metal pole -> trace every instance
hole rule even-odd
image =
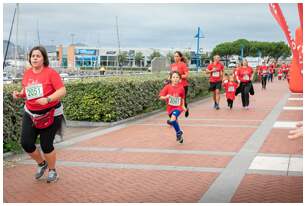
[[[10,30],[9,37],[7,45],[5,54],[3,64],[3,70],[5,66],[5,63],[7,56],[8,51],[10,43],[11,35],[14,23],[16,13],[17,7],[18,4],[17,4],[15,9],[14,12],[13,18]]]

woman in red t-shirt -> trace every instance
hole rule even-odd
[[[170,79],[171,83],[164,86],[165,87],[161,90],[159,95],[161,100],[166,100],[167,108],[167,112],[171,120],[167,120],[167,124],[171,125],[175,129],[176,135],[176,139],[179,143],[183,143],[183,132],[180,128],[178,122],[178,118],[182,111],[187,111],[187,110],[184,103],[185,97],[185,93],[184,89],[180,84],[181,77],[178,71],[172,71],[170,74]]]
[[[185,113],[185,117],[188,117],[189,115],[189,111],[188,107],[187,102],[188,84],[187,78],[189,74],[189,69],[187,66],[187,60],[180,51],[176,51],[174,54],[174,60],[175,62],[169,67],[171,67],[171,71],[178,71],[181,77],[181,81],[180,84],[184,89],[185,93],[185,97],[184,102],[185,102],[185,106],[187,109],[187,111]]]
[[[61,130],[63,115],[63,108],[60,99],[64,97],[66,93],[65,87],[58,73],[53,69],[49,67],[49,62],[47,52],[44,47],[40,46],[32,48],[29,54],[29,60],[31,67],[24,72],[22,83],[22,88],[21,92],[13,91],[13,98],[25,98],[25,105],[24,107],[25,111],[23,116],[21,140],[21,144],[24,150],[37,162],[38,166],[35,178],[38,179],[42,177],[46,169],[49,168],[47,181],[48,183],[56,181],[58,179],[58,175],[55,169],[56,155],[53,145],[53,143],[56,133]],[[38,148],[36,148],[35,143],[39,134],[40,136],[40,142],[41,148],[44,154],[44,158],[42,157]]]
[[[237,73],[238,77],[238,81],[240,89],[241,95],[242,104],[245,109],[249,109],[249,94],[252,87],[252,82],[251,82],[253,78],[253,69],[247,65],[249,64],[245,58],[243,61],[243,66],[239,69]]]

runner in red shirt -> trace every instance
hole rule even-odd
[[[223,76],[224,68],[223,64],[220,61],[220,56],[215,54],[213,63],[209,64],[205,72],[210,74],[210,76],[209,80],[210,84],[209,91],[213,92],[214,107],[217,111],[218,110],[220,109],[219,105],[220,99],[220,93]]]
[[[176,51],[174,54],[174,59],[175,63],[171,64],[171,71],[178,71],[182,78],[180,83],[184,88],[185,93],[185,97],[184,102],[185,102],[185,106],[187,109],[187,111],[185,113],[185,117],[188,117],[189,115],[189,111],[188,107],[187,102],[188,85],[189,85],[187,79],[187,78],[189,74],[189,69],[187,66],[187,60],[180,51]]]
[[[288,74],[289,70],[289,68],[284,62],[281,66],[283,74],[283,78],[284,76],[283,80],[287,79]]]
[[[184,105],[185,93],[184,89],[179,83],[181,79],[181,77],[178,71],[174,71],[170,73],[170,79],[171,83],[164,86],[165,87],[161,90],[159,95],[161,100],[166,100],[167,107],[166,109],[168,114],[171,120],[167,120],[167,124],[171,125],[175,129],[176,135],[176,139],[179,143],[183,143],[184,139],[183,138],[183,132],[180,128],[179,124],[178,123],[178,118],[182,111],[186,111],[187,110]]]
[[[235,81],[236,83],[238,78],[237,73],[238,69],[242,66],[241,62],[240,61],[236,63],[236,67],[233,71],[234,82]]]
[[[248,62],[245,58],[243,61],[243,65],[238,71],[238,83],[240,84],[239,88],[240,87],[241,96],[242,104],[245,109],[249,109],[249,94],[252,87],[252,80],[254,75],[253,74],[253,70],[249,65],[248,67]]]
[[[235,98],[235,93],[238,86],[239,85],[235,82],[234,81],[234,75],[230,75],[228,80],[227,82],[223,84],[223,86],[225,90],[228,106],[229,106],[231,110],[233,106],[233,102]]]
[[[269,68],[269,72],[268,81],[274,82],[273,81],[273,79],[275,71],[276,65],[275,61],[274,61],[270,64]]]
[[[281,80],[282,79],[283,73],[282,67],[279,67],[278,70],[278,80]]]
[[[259,68],[259,74],[261,77],[261,79],[262,89],[266,89],[266,85],[268,76],[269,75],[269,71],[268,67],[267,67],[265,62],[263,62],[263,63]]]
[[[42,46],[37,46],[32,49],[29,54],[29,61],[32,67],[25,71],[22,83],[22,88],[21,92],[13,91],[13,98],[25,98],[25,111],[23,116],[21,140],[22,147],[38,164],[37,172],[34,177],[38,179],[42,177],[46,169],[49,168],[47,183],[54,182],[58,179],[58,175],[55,169],[56,155],[53,145],[53,143],[56,133],[60,130],[63,116],[63,108],[59,100],[66,95],[66,90],[60,76],[56,71],[49,67],[49,62],[46,50]],[[38,148],[36,148],[35,143],[39,134],[40,136],[40,142],[41,148],[44,154],[44,158],[42,157]],[[38,121],[38,118],[46,117],[42,121]]]

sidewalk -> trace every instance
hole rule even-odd
[[[276,81],[267,84],[267,90],[262,90],[259,84],[254,85],[256,94],[251,97],[251,110],[242,110],[240,96],[235,100],[233,110],[229,110],[226,106],[226,99],[222,95],[221,102],[221,110],[217,111],[213,109],[211,99],[192,104],[189,118],[181,117],[180,123],[184,133],[185,142],[181,145],[175,142],[174,131],[165,124],[167,116],[165,112],[110,128],[83,132],[79,137],[68,139],[56,145],[58,162],[57,167],[60,177],[59,181],[54,184],[46,184],[46,176],[43,180],[37,181],[33,178],[36,168],[34,161],[29,159],[19,161],[16,165],[4,168],[4,202],[186,202],[190,203],[201,202],[303,202],[303,173],[302,169],[303,139],[287,140],[288,131],[293,128],[295,122],[302,120],[302,94],[290,94],[286,81]]]

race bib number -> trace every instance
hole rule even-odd
[[[216,71],[212,73],[212,76],[215,77],[219,77],[220,75],[221,74],[217,71]]]
[[[180,106],[181,104],[181,97],[176,97],[170,96],[169,99],[169,105],[174,106]]]
[[[268,72],[265,70],[264,69],[262,73],[265,74]]]
[[[244,80],[249,80],[249,75],[245,74],[243,77]]]
[[[36,85],[31,85],[26,87],[25,89],[27,100],[31,100],[32,99],[43,97],[43,89],[42,84],[34,84]]]
[[[234,86],[230,86],[229,88],[228,86],[228,92],[234,92],[235,89]]]

